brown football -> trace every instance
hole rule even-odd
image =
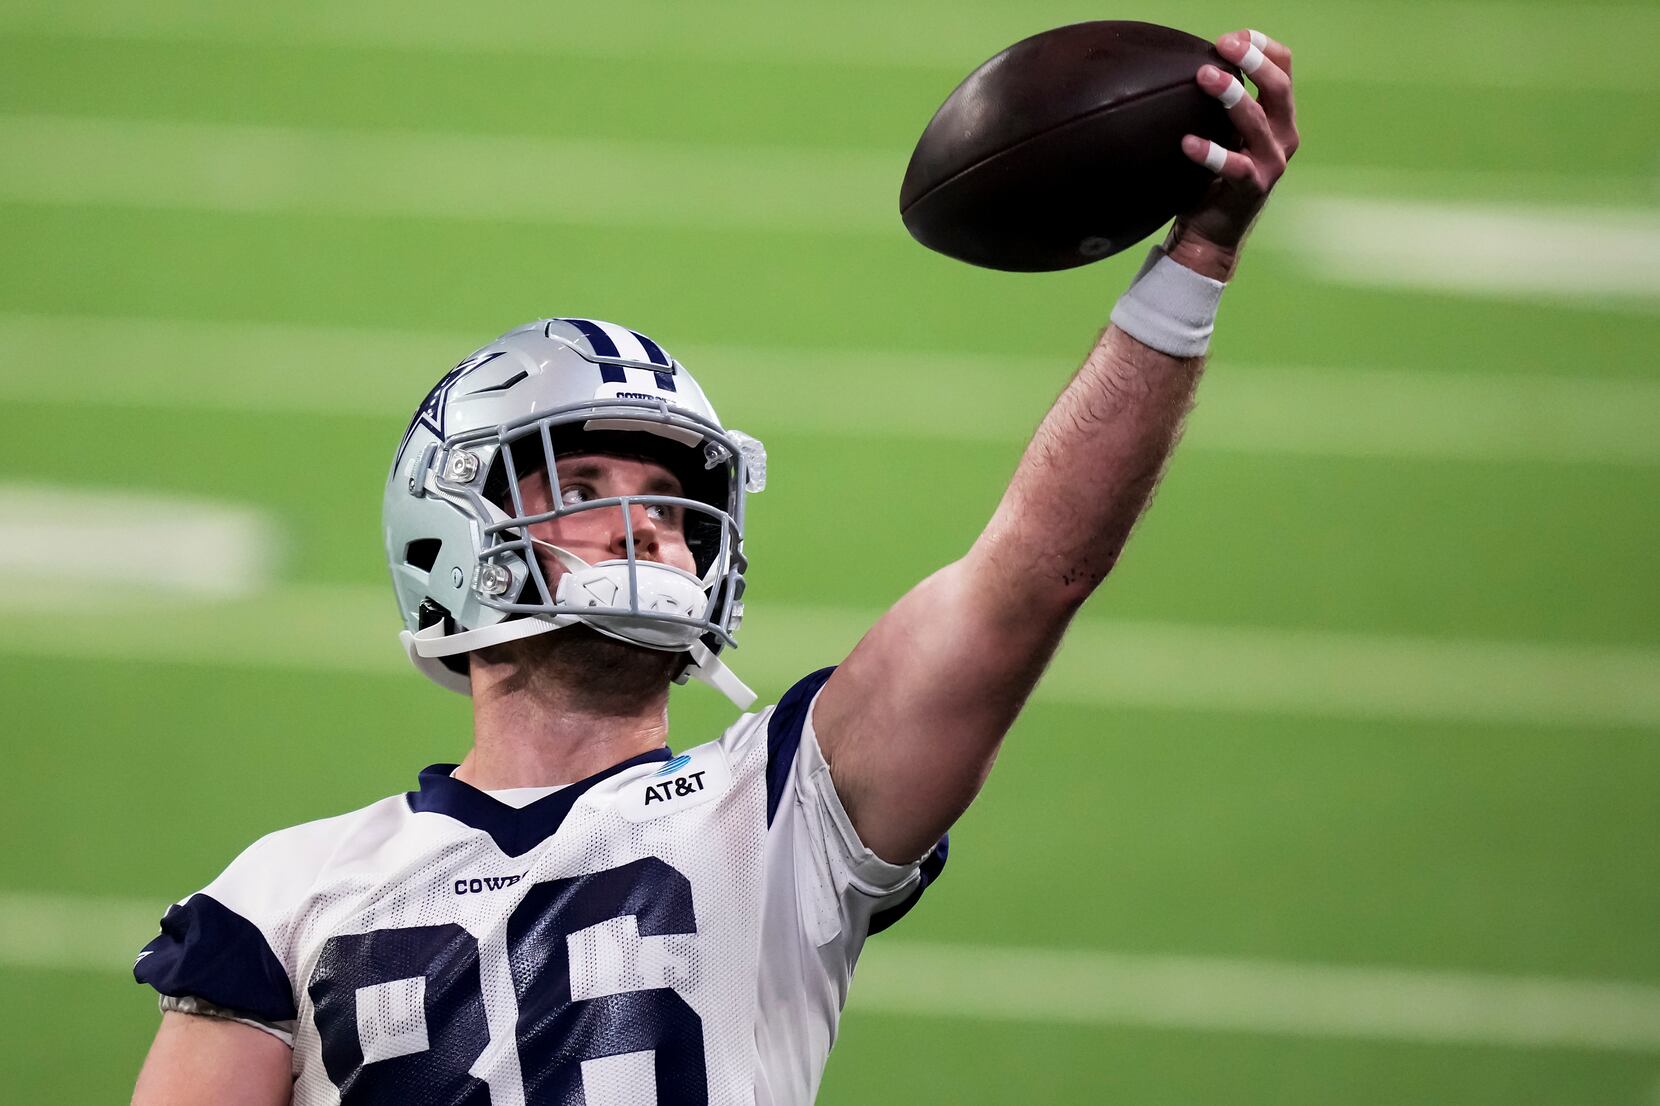
[[[1202,90],[1193,78],[1206,62],[1239,76],[1239,70],[1218,55],[1210,42],[1185,32],[1139,21],[1096,21],[1060,27],[1020,41],[983,63],[954,90],[921,133],[899,193],[902,219],[914,238],[933,250],[979,266],[1008,271],[1048,271],[1075,267],[1112,255],[1138,242],[1198,202],[1214,176],[1183,156],[1179,140],[1190,132],[1239,150],[1240,141],[1221,104]]]

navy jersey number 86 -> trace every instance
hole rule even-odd
[[[508,961],[519,1008],[516,1037],[527,1106],[580,1106],[584,1101],[582,1063],[589,1060],[645,1051],[653,1052],[658,1102],[668,1106],[705,1106],[708,1099],[702,1022],[674,990],[662,987],[573,1001],[568,936],[615,918],[635,917],[641,937],[697,932],[689,880],[662,860],[647,857],[606,871],[536,883],[507,919]],[[345,1106],[385,1106],[408,1103],[489,1105],[489,1088],[469,1072],[490,1043],[475,936],[456,924],[393,928],[332,937],[323,946],[309,985],[324,1065]],[[400,1033],[387,1055],[365,1058],[358,1007],[400,984],[417,997],[425,1023]]]

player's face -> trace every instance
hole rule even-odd
[[[568,507],[599,499],[637,495],[683,496],[682,483],[663,465],[646,459],[600,453],[585,453],[559,457],[556,466],[562,505]],[[590,563],[627,557],[626,530],[621,509],[614,506],[582,511],[530,526],[531,537],[562,547]],[[695,573],[695,560],[686,542],[684,510],[677,506],[658,504],[632,504],[630,508],[636,557]],[[520,483],[523,506],[529,515],[551,510],[555,492],[544,469],[526,476]],[[537,553],[551,586],[566,570],[547,549],[537,546]]]

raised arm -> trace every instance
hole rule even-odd
[[[864,843],[886,860],[905,863],[923,854],[971,802],[985,779],[1004,735],[1035,685],[1078,607],[1108,575],[1152,496],[1194,397],[1208,335],[1207,308],[1232,274],[1245,236],[1297,146],[1288,49],[1247,30],[1219,38],[1218,50],[1252,76],[1261,100],[1251,98],[1232,77],[1208,65],[1195,77],[1206,91],[1224,101],[1247,146],[1233,154],[1191,135],[1182,140],[1185,154],[1218,174],[1202,206],[1178,220],[1168,243],[1168,258],[1137,287],[1036,431],[994,516],[966,555],[917,585],[880,619],[826,684],[814,708],[813,725],[840,795]]]

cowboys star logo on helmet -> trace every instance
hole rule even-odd
[[[405,627],[401,638],[415,667],[445,688],[470,692],[466,652],[581,623],[603,634],[651,649],[687,654],[685,673],[713,685],[744,709],[755,697],[716,656],[732,639],[742,617],[744,500],[765,485],[765,453],[759,441],[724,426],[693,377],[648,336],[614,324],[590,319],[550,318],[520,326],[469,356],[442,378],[418,408],[395,455],[384,498],[386,550]],[[652,455],[680,477],[684,494],[623,496],[569,504],[556,491],[551,511],[528,514],[519,491],[520,477],[538,469],[554,475],[558,457],[617,440],[623,434],[629,450]],[[535,523],[585,510],[620,510],[629,532],[625,557],[593,563],[529,535]],[[683,511],[696,573],[635,556],[629,507],[633,504],[673,506]],[[552,587],[532,547],[540,543],[567,570]]]

